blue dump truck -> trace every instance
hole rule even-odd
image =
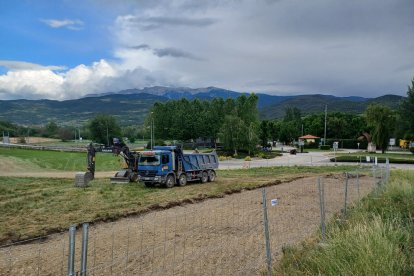
[[[155,146],[153,150],[149,151],[145,151],[140,154],[138,165],[138,179],[148,187],[152,187],[158,184],[170,188],[176,185],[181,186],[185,186],[190,181],[199,181],[202,183],[215,181],[216,177],[216,170],[218,167],[218,157],[216,152],[208,153],[197,153],[185,154],[178,146]]]

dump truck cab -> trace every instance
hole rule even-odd
[[[214,181],[216,175],[215,171],[218,167],[218,160],[216,152],[206,154],[204,153],[184,154],[180,148],[175,146],[158,146],[151,150],[142,152],[138,162],[138,170],[139,180],[149,187],[159,184],[170,188],[177,184],[177,185],[182,186],[186,185],[188,181],[193,181],[198,180],[202,182]]]
[[[139,179],[145,183],[150,183],[150,186],[157,183],[164,184],[169,173],[174,172],[174,161],[173,152],[160,150],[155,150],[149,151],[142,152],[138,163],[138,167]]]

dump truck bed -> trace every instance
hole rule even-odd
[[[206,170],[217,169],[218,167],[218,157],[216,153],[215,152],[213,153],[201,153],[183,154],[183,163],[184,171],[193,171]]]

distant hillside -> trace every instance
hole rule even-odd
[[[0,120],[3,120],[25,125],[38,124],[44,124],[52,120],[60,124],[69,125],[79,125],[98,114],[103,113],[111,114],[118,118],[123,125],[136,124],[142,124],[149,110],[156,101],[168,101],[165,97],[141,93],[141,94],[122,95],[116,94],[99,97],[89,97],[73,100],[62,101],[42,100],[22,100],[0,101]]]
[[[242,93],[230,90],[215,87],[197,88],[196,89],[184,87],[164,87],[156,86],[154,87],[148,87],[141,89],[132,89],[124,90],[117,92],[112,92],[100,94],[92,94],[87,96],[97,97],[105,95],[105,96],[112,95],[120,95],[118,94],[127,95],[140,94],[142,93],[160,96],[170,99],[174,100],[184,98],[191,100],[196,98],[202,100],[210,100],[214,98],[236,98],[243,94],[249,94],[246,92]],[[281,102],[294,96],[279,96],[257,93],[259,97],[258,108],[260,109],[265,106]]]
[[[60,124],[69,125],[79,125],[100,113],[106,113],[116,116],[122,125],[139,125],[143,123],[153,104],[158,101],[163,102],[172,99],[186,98],[190,100],[197,98],[203,100],[210,100],[216,97],[225,98],[236,98],[242,94],[235,91],[212,87],[193,89],[187,88],[151,87],[142,89],[132,89],[96,95],[90,95],[81,99],[61,101],[45,100],[16,100],[0,101],[0,120],[26,125],[44,124],[52,120]],[[323,112],[327,103],[329,112],[336,111],[355,113],[362,113],[370,103],[375,102],[382,103],[395,109],[403,97],[394,95],[387,95],[372,99],[354,96],[344,98],[327,95],[276,96],[258,93],[259,98],[258,107],[262,118],[271,119],[284,117],[286,106],[298,107],[304,114]]]
[[[285,109],[290,106],[300,109],[303,115],[314,113],[324,112],[325,108],[325,105],[328,105],[328,112],[342,112],[358,114],[363,113],[369,104],[374,103],[381,103],[393,109],[397,109],[399,102],[405,97],[394,95],[386,95],[376,98],[369,99],[363,98],[351,99],[347,98],[343,98],[327,95],[299,95],[278,103],[268,105],[260,110],[260,114],[261,118],[266,119],[282,118],[285,114]]]

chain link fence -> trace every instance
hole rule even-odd
[[[135,217],[128,218],[115,222],[92,225],[86,224],[79,228],[71,227],[69,233],[51,235],[35,241],[8,245],[0,248],[0,275],[245,275],[256,275],[267,272],[281,258],[284,247],[296,244],[319,233],[323,241],[328,223],[331,219],[346,220],[347,210],[355,205],[362,198],[387,182],[389,175],[389,163],[384,167],[373,167],[369,170],[327,175],[322,177],[309,177],[265,188],[227,195],[222,198],[211,199],[195,204],[186,204],[163,210],[159,210]]]

